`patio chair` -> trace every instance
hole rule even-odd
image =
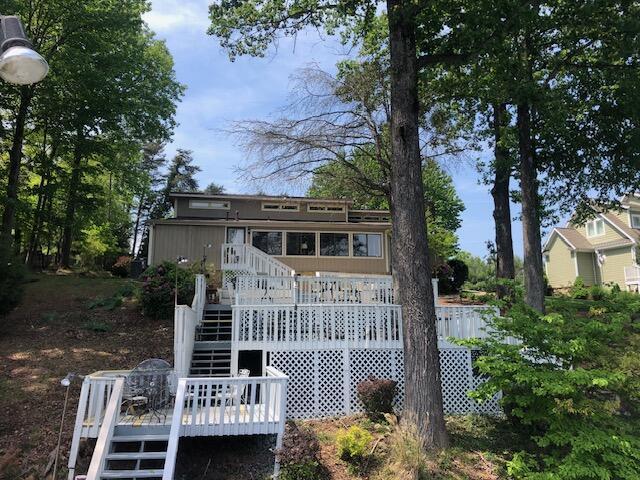
[[[242,402],[246,394],[247,384],[245,383],[240,387],[238,383],[231,384],[233,385],[228,385],[226,391],[216,393],[215,397],[222,407],[234,406],[236,398],[238,397],[239,388],[241,388],[239,397],[240,397],[240,402]],[[250,376],[250,370],[246,369],[240,369],[236,378],[246,378]]]

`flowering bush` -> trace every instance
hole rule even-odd
[[[165,262],[159,265],[150,267],[142,274],[143,283],[140,292],[140,301],[144,315],[156,319],[168,319],[172,317],[174,310],[174,302],[177,277],[178,304],[190,305],[193,300],[195,275],[190,269],[180,268],[170,262]]]

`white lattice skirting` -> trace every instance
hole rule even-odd
[[[404,398],[404,386],[403,353],[401,349],[342,349],[338,350],[274,351],[268,352],[268,364],[290,376],[287,399],[287,417],[294,419],[317,418],[343,415],[362,411],[362,406],[357,397],[356,390],[358,383],[371,376],[396,380],[398,385],[395,403],[397,409],[401,410]],[[474,375],[472,364],[472,351],[467,348],[440,348],[440,354],[444,408],[446,413],[460,414],[471,413],[500,414],[499,396],[483,403],[479,403],[468,397],[468,392],[475,388],[483,381],[481,377]]]

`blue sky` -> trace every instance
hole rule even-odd
[[[346,57],[349,52],[334,39],[315,31],[300,34],[296,39],[284,39],[263,58],[244,57],[231,62],[214,37],[207,36],[209,0],[152,0],[152,10],[145,15],[145,19],[158,38],[164,39],[174,58],[178,80],[187,86],[186,94],[178,107],[177,118],[179,125],[166,151],[169,157],[179,148],[192,149],[195,161],[203,170],[198,177],[202,187],[213,181],[223,185],[231,193],[250,193],[255,189],[238,181],[234,167],[243,161],[243,152],[233,141],[219,132],[232,121],[247,119],[266,119],[287,103],[291,73],[312,63],[330,71],[338,61]],[[466,207],[458,233],[461,248],[481,256],[486,254],[485,241],[494,238],[491,197],[487,187],[478,183],[478,176],[472,163],[461,161],[444,166],[453,177],[456,188]],[[520,222],[513,222],[514,248],[517,255],[522,255],[522,238]],[[301,193],[299,185],[278,185],[277,192]],[[514,208],[514,216],[519,212]]]

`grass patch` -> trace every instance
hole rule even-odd
[[[91,331],[97,333],[106,333],[112,331],[112,326],[102,321],[94,320],[93,319],[84,323],[82,326],[85,330]]]

